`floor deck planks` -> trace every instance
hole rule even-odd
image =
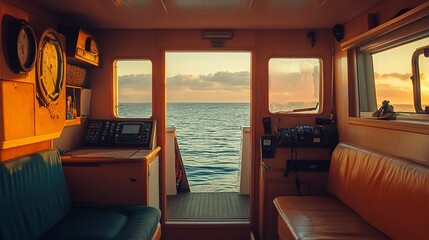
[[[177,195],[167,196],[167,220],[175,220],[186,221],[199,220],[203,221],[234,220],[249,220],[249,195],[243,195],[236,192],[190,192],[188,193],[180,193]]]

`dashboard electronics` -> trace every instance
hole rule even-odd
[[[282,128],[278,130],[279,134],[277,138],[277,147],[326,147],[329,145],[328,141],[330,136],[327,136],[327,132],[323,126],[297,126],[293,128]]]
[[[83,147],[137,147],[143,149],[152,149],[155,130],[156,126],[156,122],[151,120],[143,121],[131,121],[101,120],[91,119],[93,120],[88,120],[87,126],[83,141]]]

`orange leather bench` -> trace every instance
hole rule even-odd
[[[359,147],[348,144],[342,143],[337,146],[332,155],[328,181],[328,189],[332,196],[283,196],[275,199],[274,203],[279,213],[278,218],[278,233],[281,240],[298,239],[429,239],[429,166],[424,165],[413,161],[381,154]]]

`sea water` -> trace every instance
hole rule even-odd
[[[167,127],[174,126],[176,129],[177,137],[189,184],[192,192],[237,192],[239,187],[239,178],[238,174],[241,158],[241,140],[242,136],[241,127],[246,126],[250,126],[250,103],[167,103]],[[150,105],[143,103],[124,103],[119,105],[119,115],[123,117],[129,117],[150,116]]]

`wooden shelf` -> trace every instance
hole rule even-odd
[[[68,126],[77,125],[81,124],[81,119],[80,121],[81,113],[81,102],[82,88],[80,87],[70,86],[66,86],[66,121],[64,126]]]
[[[69,120],[66,120],[64,126],[69,126],[80,125],[81,123],[81,117],[77,117],[77,118]]]

